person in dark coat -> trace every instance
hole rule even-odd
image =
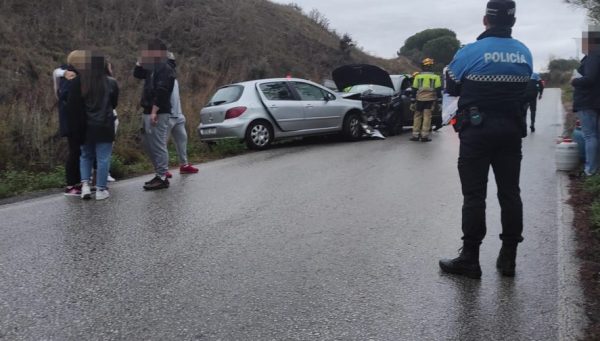
[[[573,100],[573,111],[576,112],[581,124],[585,142],[585,150],[586,158],[584,170],[586,176],[590,176],[598,173],[598,157],[599,145],[598,138],[600,129],[599,125],[600,121],[599,117],[600,113],[600,30],[594,29],[583,33],[582,45],[582,49],[585,55],[577,71],[579,75],[572,80],[572,85],[574,89]]]
[[[94,160],[97,160],[96,187],[96,200],[108,199],[109,195],[107,184],[115,132],[114,125],[115,118],[113,112],[118,103],[119,89],[117,83],[114,79],[107,76],[105,68],[105,57],[97,52],[87,52],[83,63],[76,66],[81,74],[73,80],[67,103],[68,124],[73,136],[81,142],[80,170],[82,186],[80,195],[84,199],[91,199],[91,193],[90,182]]]
[[[69,196],[79,196],[81,192],[80,173],[79,167],[80,147],[80,142],[71,136],[68,127],[66,105],[72,81],[77,75],[77,71],[73,65],[77,59],[83,59],[84,50],[75,50],[70,53],[67,58],[67,64],[56,68],[53,72],[53,76],[54,90],[57,101],[57,105],[59,113],[59,133],[61,137],[66,137],[68,145],[68,152],[67,159],[65,163],[65,173],[66,187],[64,191],[64,195]]]
[[[532,133],[535,132],[535,125],[537,106],[537,101],[542,99],[544,88],[544,83],[538,73],[533,73],[531,78],[528,83],[525,94],[524,115],[527,115],[528,108],[531,114],[530,123],[530,129]]]

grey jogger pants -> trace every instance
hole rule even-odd
[[[188,138],[185,126],[186,121],[185,116],[181,115],[176,117],[170,117],[169,122],[169,131],[175,143],[176,151],[177,151],[180,165],[188,165],[187,150],[187,142]]]
[[[169,159],[167,146],[169,126],[169,121],[170,113],[162,114],[158,114],[158,122],[154,127],[151,123],[150,118],[151,115],[145,114],[143,115],[142,122],[143,126],[142,133],[143,142],[147,153],[154,167],[156,175],[163,177],[165,176],[168,169],[168,165]]]

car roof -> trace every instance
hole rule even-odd
[[[253,80],[235,83],[225,85],[222,87],[232,86],[236,85],[249,86],[253,85],[257,83],[274,82],[281,82],[298,81],[310,83],[322,87],[322,86],[312,81],[304,79],[298,78],[270,78],[266,79],[263,79]]]

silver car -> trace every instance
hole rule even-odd
[[[275,139],[336,133],[341,133],[350,139],[359,139],[362,135],[360,120],[363,105],[360,101],[345,99],[325,87],[304,79],[282,78],[257,80],[233,84],[219,88],[206,106],[200,112],[201,122],[197,129],[201,140],[207,142],[230,138],[243,140],[250,149],[266,149]]]

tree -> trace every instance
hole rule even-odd
[[[405,42],[404,46],[397,52],[398,56],[404,56],[419,65],[425,57],[433,58],[436,62],[435,70],[440,70],[451,61],[455,53],[460,47],[460,43],[456,37],[456,33],[448,29],[440,28],[435,29],[428,29],[418,33],[408,38]]]
[[[444,66],[448,65],[452,60],[455,54],[458,50],[460,46],[460,42],[454,37],[450,36],[444,36],[428,41],[423,47],[423,53],[424,55],[434,59],[436,62],[436,69],[442,70]]]
[[[600,23],[600,0],[563,0],[567,3],[576,6],[584,8],[588,10],[588,15],[593,22],[597,24]]]

